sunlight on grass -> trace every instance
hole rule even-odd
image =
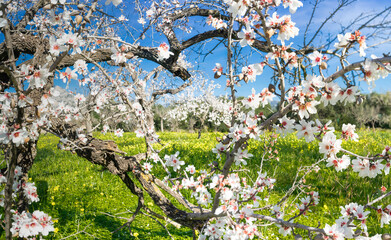
[[[55,240],[83,230],[89,234],[79,234],[78,239],[90,239],[94,236],[100,239],[137,239],[165,239],[169,239],[166,231],[155,221],[147,217],[139,215],[131,226],[132,236],[126,227],[117,232],[112,233],[127,221],[106,215],[115,215],[126,218],[131,216],[137,205],[137,198],[130,193],[120,179],[107,171],[69,152],[61,151],[56,148],[59,139],[51,135],[45,135],[40,138],[37,157],[29,176],[37,185],[40,202],[32,205],[31,211],[38,209],[48,213],[55,219],[56,232],[52,235]],[[352,202],[363,204],[380,195],[380,186],[390,187],[390,176],[380,176],[374,179],[358,178],[358,174],[348,171],[337,173],[333,168],[325,168],[325,163],[321,163],[323,167],[319,172],[312,172],[307,178],[308,190],[319,191],[321,198],[320,204],[309,213],[309,218],[303,217],[297,222],[317,227],[319,221],[323,227],[325,223],[332,224],[339,215],[339,206]],[[292,182],[298,167],[312,164],[323,157],[318,152],[318,146],[316,142],[308,144],[303,140],[298,140],[293,134],[285,138],[280,138],[275,146],[280,161],[273,160],[265,162],[263,170],[278,180],[268,203],[274,202],[288,190]],[[201,139],[197,140],[197,134],[183,133],[169,133],[165,132],[159,134],[164,145],[155,147],[162,149],[161,156],[179,151],[181,159],[199,169],[204,168],[208,169],[207,165],[217,158],[210,150],[216,145],[215,137],[222,137],[223,133],[204,133]],[[365,155],[370,152],[379,154],[386,145],[391,145],[391,131],[379,131],[375,132],[363,130],[359,132],[360,142],[345,142],[343,146],[349,150]],[[118,144],[119,148],[130,155],[145,151],[145,147],[141,138],[136,138],[134,133],[125,133],[123,138],[118,138],[113,135],[106,135],[96,134],[97,138],[115,140]],[[251,171],[243,176],[251,179],[259,169],[260,159],[264,150],[264,144],[260,142],[250,141],[249,151],[255,156],[247,162]],[[175,239],[192,239],[192,230],[185,228],[178,229],[169,224],[167,227]],[[384,231],[377,224],[368,226],[370,232],[380,233]],[[155,166],[152,172],[159,177],[164,177],[164,172]],[[161,212],[147,196],[146,202],[154,211]],[[271,239],[275,238],[269,229],[261,228],[262,232]],[[372,214],[369,222],[378,222],[376,214]],[[287,205],[287,215],[294,207]]]

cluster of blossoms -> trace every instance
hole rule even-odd
[[[49,52],[54,56],[59,56],[61,52],[66,51],[69,49],[72,50],[71,54],[81,53],[81,48],[85,46],[85,42],[82,37],[82,36],[76,33],[68,32],[70,33],[64,33],[58,37],[56,39],[53,35],[50,39],[50,48]]]
[[[29,88],[42,88],[46,85],[47,81],[47,78],[52,75],[49,71],[49,69],[45,66],[42,67],[38,69],[34,69],[34,67],[30,65],[24,65],[26,64],[22,65],[20,69],[19,74],[23,76],[25,80],[29,82]]]
[[[322,65],[323,61],[327,60],[327,57],[320,53],[321,52],[315,51],[307,56],[310,58],[312,66]]]
[[[295,52],[291,51],[291,52],[286,51],[291,47],[289,46],[285,46],[283,43],[282,46],[277,46],[273,51],[268,53],[266,56],[266,60],[274,60],[278,58],[284,59],[282,60],[289,65],[286,66],[290,69],[297,68],[298,66],[298,61],[297,63],[298,58]]]
[[[382,235],[378,234],[371,237],[367,237],[357,236],[356,232],[359,232],[355,229],[359,226],[363,232],[367,233],[367,227],[366,222],[370,213],[369,211],[365,211],[366,207],[355,203],[351,203],[341,208],[341,218],[337,219],[335,224],[331,226],[327,224],[324,229],[327,236],[328,236],[335,240],[352,239],[352,238],[364,240],[378,240],[383,239]],[[391,219],[390,210],[391,206],[389,205],[383,209],[379,206],[378,209],[378,213],[381,214],[381,227],[383,227],[383,224],[389,224]],[[358,225],[353,223],[358,222]]]
[[[165,162],[166,161],[165,165],[171,167],[173,167],[173,171],[176,171],[180,169],[182,165],[186,164],[183,162],[185,161],[180,161],[179,152],[176,152],[175,154],[168,156],[167,154],[164,158]]]
[[[255,39],[255,35],[254,30],[248,27],[244,29],[243,30],[243,31],[238,33],[238,37],[241,38],[240,43],[241,47],[245,47],[247,45],[251,45],[253,44]]]
[[[27,238],[40,236],[47,236],[50,232],[54,231],[53,223],[50,216],[41,211],[36,210],[31,214],[28,212],[24,211],[20,213],[12,209],[13,214],[12,219],[13,220],[11,229],[10,230],[14,236],[18,236],[22,238]],[[37,193],[37,189],[34,183],[29,182],[25,182],[22,178],[23,175],[21,167],[18,166],[15,168],[14,183],[12,187],[13,192],[14,192],[12,196],[14,199],[18,197],[18,192],[24,195],[28,201],[29,205],[33,202],[38,202],[39,200]],[[0,206],[4,208],[4,189],[0,194]],[[0,184],[5,185],[7,181],[6,177],[0,174]]]
[[[356,31],[353,33],[346,33],[345,35],[339,34],[337,35],[339,43],[335,43],[334,47],[339,48],[348,48],[352,46],[355,42],[359,43],[359,47],[360,57],[365,57],[366,55],[366,53],[364,52],[367,47],[366,45],[365,36],[362,36],[360,31]]]
[[[376,63],[376,56],[372,56],[372,60],[367,58],[364,63],[363,65],[364,77],[361,79],[363,80],[370,84],[374,85],[375,80],[379,79],[380,78],[386,78],[389,74],[389,70],[385,69],[390,66],[390,63],[388,63],[380,64]]]
[[[281,41],[283,43],[291,38],[293,38],[299,34],[299,30],[296,26],[295,28],[295,23],[291,21],[291,16],[287,15],[282,16],[282,17],[278,16],[276,12],[274,12],[272,16],[268,18],[267,22],[266,23],[267,27],[271,28],[272,29],[279,30],[278,36],[277,39]],[[269,34],[272,35],[274,34]]]
[[[125,46],[121,46],[119,49],[115,48],[113,48],[111,49],[113,53],[111,56],[111,58],[114,62],[117,66],[118,65],[122,63],[125,63],[127,59],[126,56],[127,47]]]
[[[252,64],[248,66],[246,66],[242,68],[242,72],[239,77],[239,79],[243,79],[247,84],[248,81],[253,82],[256,80],[256,76],[259,75],[261,75],[263,71],[263,63],[260,63],[256,64]]]
[[[277,7],[282,3],[284,8],[290,7],[289,8],[290,14],[294,14],[298,8],[303,6],[302,2],[298,0],[241,0],[237,1],[231,0],[224,0],[224,1],[228,6],[228,12],[233,13],[231,14],[235,17],[241,17],[245,14],[249,7],[262,8],[267,5],[272,5],[276,7]]]
[[[210,14],[206,22],[207,24],[212,26],[213,27],[217,29],[223,28],[227,28],[227,24],[222,20],[217,18],[215,18],[212,16]]]
[[[38,210],[36,210],[31,214],[28,212],[23,211],[23,213],[13,212],[12,222],[12,226],[11,231],[14,236],[16,235],[22,238],[29,238],[34,237],[40,235],[44,236],[48,236],[50,232],[54,231],[53,223],[50,216],[43,212]]]
[[[272,101],[275,96],[273,93],[268,90],[268,88],[264,88],[261,92],[262,93],[257,94],[256,95],[255,90],[253,87],[252,92],[252,94],[242,101],[243,105],[247,108],[251,108],[253,110],[257,109],[260,105],[261,103],[262,105],[262,107],[264,107]]]
[[[158,60],[161,61],[162,61],[169,58],[171,54],[172,55],[175,54],[170,51],[169,50],[169,46],[165,43],[163,43],[159,45],[158,50]]]
[[[326,107],[329,103],[334,105],[338,102],[355,102],[358,94],[358,86],[353,86],[348,88],[344,90],[339,87],[338,84],[331,82],[324,82],[321,76],[310,75],[312,76],[307,77],[307,80],[303,82],[301,86],[292,87],[288,92],[288,101],[294,101],[293,107],[292,109],[297,112],[300,118],[309,118],[311,113],[312,114],[318,113],[315,107],[322,102]],[[319,95],[322,95],[320,102],[316,100]]]

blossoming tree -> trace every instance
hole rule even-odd
[[[0,26],[5,39],[0,46],[1,115],[0,140],[6,166],[1,172],[0,182],[4,187],[0,204],[4,207],[3,219],[6,238],[46,236],[53,230],[51,218],[41,211],[28,212],[28,204],[39,200],[33,183],[28,182],[26,175],[33,164],[40,133],[44,130],[61,137],[60,148],[71,151],[95,164],[101,165],[120,178],[130,191],[138,197],[138,205],[130,224],[138,213],[142,212],[194,230],[194,237],[214,239],[241,239],[264,238],[258,227],[267,224],[276,225],[283,236],[294,234],[296,239],[304,238],[296,233],[305,231],[308,239],[390,239],[389,235],[372,233],[368,237],[367,222],[370,215],[379,214],[381,227],[391,222],[391,205],[385,203],[391,192],[386,191],[379,197],[358,203],[346,203],[338,213],[340,217],[332,225],[321,223],[317,226],[300,223],[300,219],[319,203],[322,194],[302,188],[309,172],[332,166],[337,171],[352,171],[364,178],[376,178],[389,173],[391,156],[389,146],[381,152],[362,156],[342,148],[342,141],[354,141],[358,138],[353,125],[347,124],[342,127],[342,136],[338,136],[330,124],[310,119],[319,104],[329,105],[339,102],[356,102],[359,98],[359,92],[354,80],[358,78],[371,84],[378,79],[389,75],[391,56],[373,57],[350,62],[357,48],[360,57],[365,57],[366,38],[362,33],[367,28],[387,29],[390,6],[375,16],[367,17],[355,30],[347,26],[341,34],[332,37],[318,47],[314,47],[325,23],[331,20],[333,15],[354,1],[343,0],[315,32],[297,28],[292,16],[278,14],[286,7],[292,15],[305,4],[298,0],[153,1],[147,5],[136,1],[129,5],[139,13],[140,32],[127,27],[126,16],[116,16],[110,6],[122,8],[122,0],[92,1],[57,0],[13,1],[1,0]],[[192,75],[184,55],[196,45],[211,43],[210,39],[217,39],[226,46],[227,63],[216,63],[215,78],[225,78],[224,83],[230,93],[229,109],[230,119],[225,122],[231,131],[210,150],[218,156],[204,169],[196,169],[192,164],[182,161],[180,152],[162,157],[155,145],[161,141],[153,128],[152,104],[164,94],[176,94],[191,84]],[[290,189],[277,199],[265,201],[279,183],[263,169],[263,162],[277,160],[272,147],[277,138],[294,131],[308,142],[317,141],[323,158],[314,160],[312,165],[299,168]],[[137,135],[144,138],[147,151],[133,156],[126,156],[113,141],[103,141],[92,136],[91,113],[113,104],[117,105],[118,115],[127,119],[133,118],[138,125]],[[246,179],[238,169],[244,168],[252,156],[248,149],[248,141],[264,139],[267,128],[274,130],[262,157],[255,179]],[[253,83],[267,69],[273,72],[271,84],[261,91],[254,90],[242,103],[247,109],[244,113],[239,109],[236,90],[240,85]],[[59,81],[67,84],[78,83],[87,93],[78,92],[67,102],[56,86]],[[268,105],[274,98],[279,100],[278,110],[268,118],[256,111],[258,107]],[[158,76],[163,69],[173,76],[182,79],[184,83],[168,84]],[[165,216],[155,213],[144,204],[144,194],[149,195]],[[240,52],[243,47],[260,54],[242,64]],[[340,60],[339,70],[329,74],[327,62],[333,58]],[[147,72],[140,70],[143,61],[155,62],[156,68]],[[295,199],[295,209],[290,214],[284,210],[287,199]],[[167,176],[161,179],[151,173],[153,168],[163,168]],[[303,31],[303,45],[288,44]],[[319,1],[315,1],[309,25],[314,18]],[[199,27],[192,19],[204,21],[207,27]],[[118,136],[122,136],[123,129],[110,129]],[[161,35],[155,39],[148,38],[155,32]],[[196,33],[189,37],[184,32],[191,33],[194,28]],[[102,122],[104,132],[111,130]]]

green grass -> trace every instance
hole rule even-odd
[[[137,200],[117,177],[97,166],[68,152],[57,150],[56,146],[58,139],[51,135],[45,135],[40,138],[37,157],[28,177],[37,184],[40,201],[32,205],[31,211],[38,209],[47,213],[57,220],[55,226],[58,231],[50,236],[54,239],[58,239],[82,231],[86,232],[77,235],[77,239],[92,239],[92,236],[101,239],[137,239],[129,235],[129,229],[125,228],[113,234],[111,233],[127,221],[106,215],[106,213],[123,217],[130,217],[137,205]],[[375,179],[361,178],[350,170],[338,174],[333,168],[325,168],[323,163],[323,168],[318,172],[313,172],[305,179],[310,186],[309,190],[319,191],[321,198],[320,204],[308,214],[308,218],[302,217],[298,222],[316,227],[319,221],[323,227],[325,223],[332,224],[339,215],[339,207],[351,202],[363,204],[381,194],[379,188],[383,185],[391,189],[391,176],[379,176]],[[281,196],[289,189],[298,167],[314,163],[322,157],[318,152],[318,146],[316,142],[309,144],[302,140],[298,140],[293,134],[283,139],[279,139],[274,149],[278,150],[279,161],[274,160],[265,162],[263,170],[277,179],[276,186],[270,197],[269,204]],[[197,134],[183,133],[159,133],[165,146],[161,152],[161,156],[179,151],[181,159],[187,163],[195,165],[197,169],[205,168],[217,157],[210,151],[215,145],[217,136],[221,137],[223,133],[204,133],[201,139],[197,140]],[[343,146],[352,151],[365,155],[369,152],[378,153],[387,145],[391,145],[391,131],[379,131],[375,132],[362,130],[359,134],[360,142],[346,142]],[[140,214],[131,226],[132,233],[137,233],[139,239],[169,239],[166,230],[153,220]],[[98,138],[115,140],[118,144],[120,149],[130,154],[135,154],[145,150],[143,140],[135,137],[134,133],[125,133],[123,138],[118,138],[111,135],[96,134]],[[248,161],[250,172],[242,175],[250,179],[255,176],[259,166],[264,147],[264,142],[249,141],[249,151],[255,156]],[[175,239],[192,239],[192,230],[185,228],[178,229],[168,223],[167,227]],[[371,221],[377,223],[368,225],[370,233],[381,233],[385,230],[380,228],[378,222],[377,215],[373,212]],[[270,227],[261,229],[264,235],[273,240],[279,231],[270,231]],[[163,171],[155,165],[153,173],[159,176],[164,176]],[[153,205],[151,199],[147,198],[148,205]],[[390,200],[385,200],[382,204],[390,204]],[[287,206],[288,214],[292,207]],[[152,206],[155,211],[160,212],[156,207]],[[293,237],[285,238],[279,237],[283,239],[293,239]]]

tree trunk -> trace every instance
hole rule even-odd
[[[161,123],[160,121],[161,127],[161,132],[164,132],[164,128],[163,119],[161,116]]]

